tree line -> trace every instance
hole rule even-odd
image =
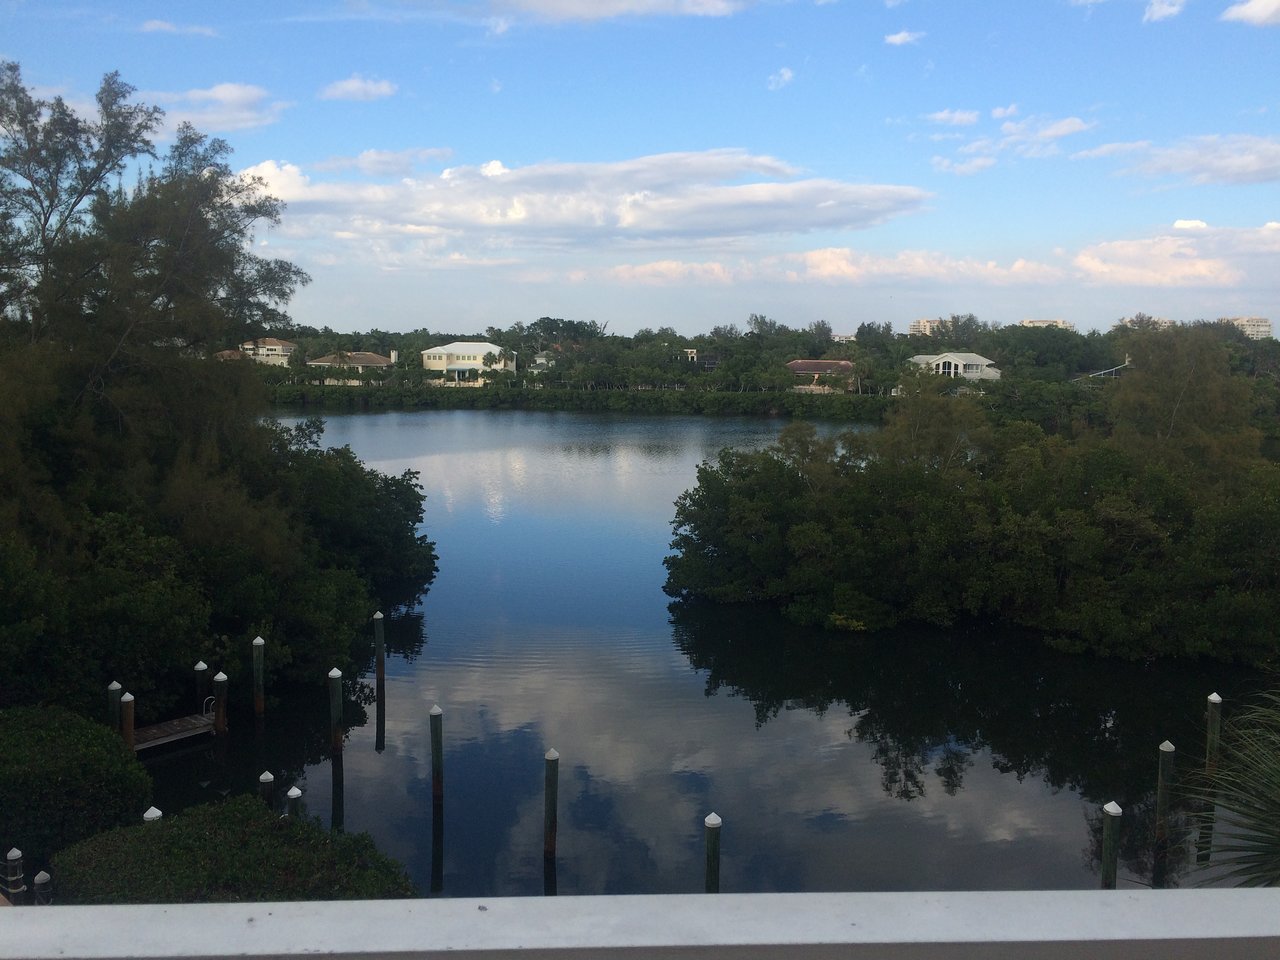
[[[137,696],[140,721],[164,716],[189,689],[191,666],[201,658],[234,676],[247,671],[249,642],[257,633],[268,638],[268,668],[274,676],[313,678],[350,660],[353,640],[364,633],[373,610],[420,594],[436,569],[433,546],[418,530],[424,501],[412,472],[390,477],[366,468],[348,449],[321,450],[318,421],[287,429],[262,419],[268,399],[262,379],[246,368],[207,359],[227,343],[290,330],[287,303],[306,275],[291,263],[259,257],[250,244],[255,229],[278,221],[283,208],[258,179],[233,173],[227,145],[182,124],[161,156],[154,148],[162,111],[132,102],[133,89],[113,73],[103,78],[92,114],[81,116],[61,98],[41,99],[26,88],[17,63],[0,63],[0,354],[7,374],[0,382],[0,645],[4,660],[0,704],[62,703],[97,716],[107,682],[117,679]]]
[[[680,602],[771,602],[797,622],[868,632],[908,621],[940,625],[983,619],[1032,629],[1061,648],[1127,657],[1207,656],[1258,664],[1273,662],[1280,644],[1273,627],[1280,612],[1280,468],[1275,430],[1279,412],[1275,345],[1248,345],[1223,324],[1201,324],[1164,330],[1128,330],[1121,340],[1130,365],[1119,378],[1043,384],[1005,380],[981,393],[956,393],[954,381],[921,372],[902,378],[902,389],[881,430],[822,437],[809,424],[790,425],[773,448],[762,452],[726,451],[699,469],[697,486],[678,500],[666,590]]]

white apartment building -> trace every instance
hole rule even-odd
[[[908,335],[933,336],[934,334],[945,321],[938,319],[922,318],[910,322],[907,329]]]
[[[1219,323],[1230,323],[1242,330],[1249,339],[1267,339],[1273,337],[1272,323],[1269,319],[1261,317],[1225,317],[1219,319]]]
[[[1019,326],[1035,328],[1057,328],[1072,331],[1074,332],[1076,328],[1074,323],[1060,319],[1024,319],[1019,322]]]
[[[272,337],[264,337],[243,342],[238,346],[241,352],[257,362],[283,366],[288,364],[290,356],[295,349],[297,345],[292,342]]]

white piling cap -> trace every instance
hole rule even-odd
[[[130,693],[127,692],[122,695],[121,700],[122,703],[127,702],[132,702],[135,700],[134,696]]]
[[[380,610],[373,615],[372,619],[376,620],[380,620],[384,619],[384,615]]]
[[[434,704],[428,713],[432,716],[438,716],[442,715],[443,711],[439,704]]]
[[[118,682],[113,680],[108,686],[108,691],[115,691],[121,689],[121,684]]]
[[[265,640],[260,635],[253,640],[252,645],[255,646],[265,646]]]
[[[194,671],[206,671],[208,668],[207,664],[202,660],[196,663],[194,667]]]
[[[1210,694],[1207,698],[1209,702],[1217,704],[1221,704],[1222,700],[1221,696],[1215,692]]]
[[[264,771],[259,778],[259,782],[265,784],[274,782],[274,775],[269,771]]]
[[[146,822],[152,822],[161,819],[163,815],[161,811],[153,805],[143,814],[143,820]]]
[[[1164,740],[1159,746],[1159,750],[1166,752],[1174,752],[1176,748],[1169,740]]]
[[[328,674],[329,679],[340,679],[342,676],[342,672],[338,668],[334,667]]]
[[[22,852],[18,848],[14,847],[9,850],[7,856],[7,860],[17,860],[22,858]]]
[[[287,790],[287,797],[291,799],[301,798],[302,792],[296,785]]]
[[[715,813],[713,812],[707,816],[704,821],[705,826],[712,829],[720,828],[722,824],[722,819]]]
[[[47,871],[41,870],[34,878],[34,883],[38,885],[43,885],[49,883],[51,880],[51,876]]]
[[[227,675],[224,672],[220,671],[214,676],[213,680],[216,682],[226,682],[228,679]]]
[[[1113,817],[1118,817],[1122,815],[1122,809],[1115,801],[1111,801],[1103,806],[1104,812]]]
[[[550,748],[545,755],[545,760],[550,761],[558,761],[560,757],[559,753],[554,748]]]

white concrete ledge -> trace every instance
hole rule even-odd
[[[0,958],[133,958],[292,957],[317,953],[353,958],[448,958],[452,960],[539,960],[568,957],[713,958],[889,958],[893,960],[960,958],[1075,960],[1079,958],[1280,958],[1280,889],[1211,890],[632,896],[81,907],[25,907],[0,911]]]

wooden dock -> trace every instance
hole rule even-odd
[[[212,714],[197,714],[178,718],[138,729],[134,732],[134,751],[139,752],[147,748],[213,732],[214,718]]]

